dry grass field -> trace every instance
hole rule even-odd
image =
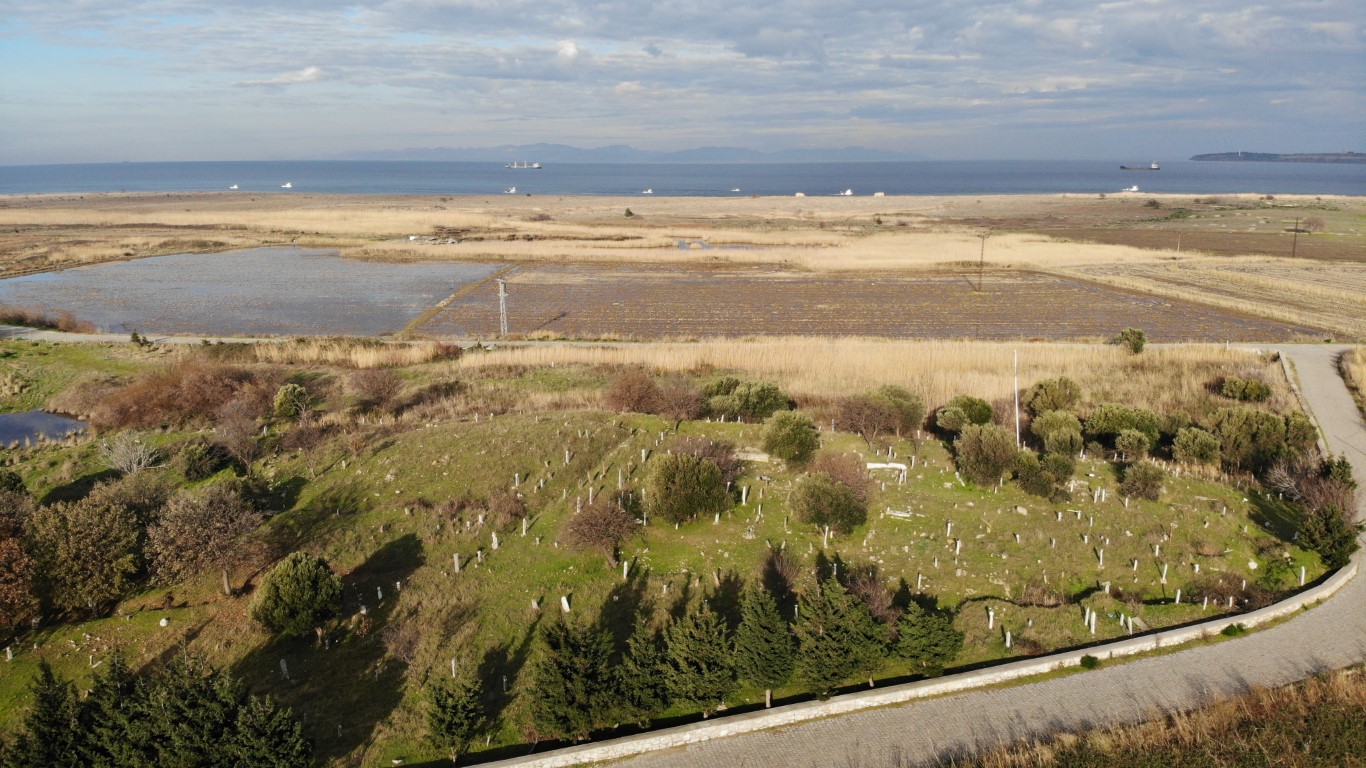
[[[1262,379],[1274,387],[1271,409],[1292,409],[1293,401],[1278,366],[1271,366],[1264,357],[1243,349],[1208,344],[1150,348],[1137,357],[1116,346],[1068,344],[1014,344],[980,341],[915,341],[837,338],[769,338],[645,344],[616,343],[500,347],[488,353],[466,355],[449,364],[459,370],[580,365],[618,366],[643,365],[663,371],[693,372],[711,369],[742,372],[776,383],[801,402],[829,399],[894,383],[921,394],[934,407],[963,392],[990,399],[1009,398],[1015,390],[1014,357],[1017,353],[1021,387],[1042,379],[1066,376],[1078,382],[1093,402],[1149,403],[1156,411],[1183,410],[1196,416],[1210,407],[1212,383],[1224,376]]]
[[[16,196],[0,198],[0,276],[175,252],[212,252],[257,245],[292,244],[335,248],[351,258],[375,261],[488,261],[535,265],[534,275],[551,265],[592,264],[720,268],[770,268],[811,281],[803,293],[854,296],[848,300],[882,318],[906,314],[898,296],[858,298],[859,282],[888,275],[970,273],[975,266],[1029,273],[999,282],[1004,286],[1031,286],[1052,299],[1050,309],[1088,325],[1084,332],[1038,333],[1028,326],[1009,335],[1079,338],[1106,335],[1116,322],[1156,328],[1245,323],[1247,313],[1281,325],[1274,338],[1289,338],[1308,329],[1313,337],[1366,338],[1362,298],[1366,259],[1366,198],[1232,195],[1205,197],[1148,194],[808,198],[425,197],[199,193],[174,195]],[[952,317],[977,312],[982,298],[962,290],[935,308]],[[865,321],[805,330],[784,320],[756,333],[861,332]],[[1107,319],[1097,306],[1131,308],[1136,304],[1156,309],[1133,322]],[[1190,316],[1184,302],[1156,302],[1132,292],[1231,310],[1214,319]],[[975,335],[980,329],[932,322],[924,326],[928,335]],[[1246,338],[1266,333],[1216,330],[1197,338]],[[711,333],[708,327],[639,331],[658,335]],[[986,316],[980,331],[1020,319]],[[1314,233],[1293,234],[1295,221],[1313,222]],[[763,320],[751,311],[742,322]]]

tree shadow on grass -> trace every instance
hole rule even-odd
[[[39,499],[40,505],[47,505],[57,502],[72,502],[79,501],[87,496],[99,482],[118,479],[122,474],[110,468],[97,472],[85,475],[69,483],[52,488]]]
[[[401,585],[424,561],[421,541],[409,533],[381,546],[360,566],[344,576],[343,617],[320,648],[314,637],[273,639],[241,660],[232,671],[247,683],[254,692],[272,694],[294,710],[294,715],[303,722],[305,735],[315,743],[315,754],[323,764],[350,753],[371,738],[375,726],[387,717],[401,702],[407,664],[388,653],[383,637],[401,593]]]
[[[1294,505],[1283,500],[1279,500],[1267,494],[1254,491],[1248,494],[1251,505],[1250,517],[1259,527],[1285,541],[1292,541],[1299,528],[1301,515]]]

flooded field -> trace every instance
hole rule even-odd
[[[257,335],[381,335],[397,332],[427,308],[448,297],[463,285],[482,279],[497,269],[495,265],[464,263],[421,263],[385,264],[344,259],[332,252],[275,246],[226,253],[161,256],[78,268],[0,280],[0,302],[47,312],[67,310],[109,332]]]
[[[627,267],[564,265],[519,268],[507,279],[509,331],[524,334],[546,331],[572,336],[618,335],[638,338],[771,335],[852,335],[904,338],[1050,339],[1060,340],[1110,337],[1125,327],[1142,327],[1153,341],[1217,341],[1286,340],[1314,336],[1318,330],[1179,300],[1128,292],[1084,281],[1030,272],[1007,271],[987,272],[979,294],[976,274],[812,274],[775,270],[770,267],[707,269],[673,266]],[[498,331],[498,311],[496,289],[477,290],[446,308],[420,329],[426,334],[490,336]]]

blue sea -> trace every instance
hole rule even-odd
[[[1335,164],[1162,161],[1160,171],[1123,171],[1118,166],[1147,160],[1123,159],[1111,161],[933,161],[866,163],[720,164],[547,164],[541,170],[513,170],[494,162],[288,161],[130,163],[16,166],[0,166],[0,194],[26,194],[225,191],[235,184],[241,193],[290,193],[454,195],[501,194],[515,187],[518,195],[637,195],[648,189],[661,196],[832,195],[847,189],[855,195],[971,195],[1061,193],[1111,193],[1137,184],[1143,192],[1199,194],[1239,193],[1353,195],[1366,194],[1366,165]]]

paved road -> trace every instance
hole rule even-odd
[[[1279,686],[1328,670],[1366,662],[1366,576],[1358,577],[1323,605],[1279,626],[1230,641],[1057,679],[997,690],[986,690],[815,721],[778,730],[750,733],[612,763],[622,768],[767,768],[774,766],[825,768],[898,768],[926,763],[952,754],[1031,736],[1144,719],[1155,711],[1193,708],[1213,698],[1239,693],[1252,685]],[[1366,489],[1366,426],[1336,371],[1335,359],[1347,346],[1277,346],[1295,363],[1304,396],[1325,431],[1330,450],[1349,457],[1360,485]],[[1366,516],[1365,499],[1358,513]]]

